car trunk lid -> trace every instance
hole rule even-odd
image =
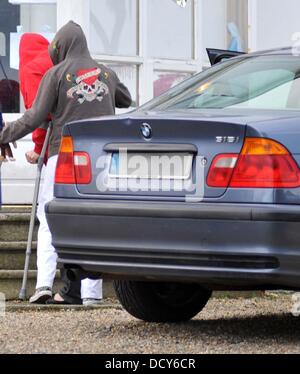
[[[204,115],[199,118],[199,114],[168,114],[149,114],[105,118],[68,125],[68,129],[73,139],[74,150],[78,152],[88,152],[91,158],[92,172],[93,178],[90,184],[77,186],[78,191],[83,195],[116,195],[124,197],[144,198],[180,198],[191,197],[217,198],[225,194],[226,188],[214,188],[206,186],[206,180],[209,168],[215,156],[222,153],[236,154],[240,152],[243,144],[246,128],[245,119],[230,116]],[[124,165],[124,161],[131,165],[130,170],[121,168],[120,164]],[[167,163],[166,168],[162,165],[158,169],[156,163]]]

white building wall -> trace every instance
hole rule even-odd
[[[300,32],[300,0],[256,0],[256,29],[257,27],[256,36],[256,49],[261,50],[292,45],[292,35],[296,32]]]

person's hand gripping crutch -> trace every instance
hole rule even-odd
[[[15,161],[15,157],[14,159],[13,153],[9,144],[0,144],[0,166],[2,162],[13,161]],[[3,128],[4,128],[5,124],[3,120],[2,114],[0,111],[0,134]],[[14,142],[13,144],[16,149],[16,145]]]

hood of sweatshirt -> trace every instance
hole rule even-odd
[[[48,40],[43,37],[42,35],[31,33],[25,33],[22,37],[20,43],[19,53],[20,57],[20,68],[24,67],[25,66],[30,62],[35,59],[43,52],[47,51],[49,46],[49,44]]]
[[[86,38],[82,29],[79,25],[72,21],[70,21],[58,31],[53,41],[49,47],[49,53],[52,61],[55,66],[59,64],[67,59],[72,59],[81,57],[90,57]]]
[[[45,74],[53,65],[48,52],[49,42],[42,36],[38,34],[26,33],[21,38],[19,54],[20,54],[20,62],[19,73],[20,87],[26,109],[31,107],[36,95],[41,80]]]

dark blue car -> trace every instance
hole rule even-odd
[[[114,279],[117,296],[125,309],[135,317],[148,321],[179,321],[191,319],[204,307],[213,290],[243,290],[300,289],[300,59],[290,48],[233,57],[222,62],[184,82],[130,114],[73,123],[65,126],[56,174],[55,199],[47,207],[47,215],[61,265],[68,269],[70,278],[101,277]],[[232,54],[215,55],[214,62],[221,61]]]

